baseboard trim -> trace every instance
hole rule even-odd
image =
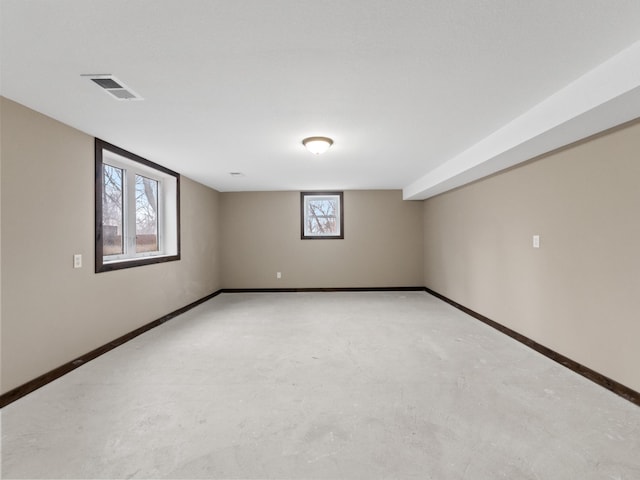
[[[275,293],[326,292],[366,292],[403,291],[424,291],[462,311],[467,314],[577,373],[634,404],[640,406],[640,393],[573,360],[515,331],[468,308],[429,288],[416,286],[412,287],[364,287],[342,288],[260,288],[220,289],[164,316],[140,327],[114,340],[52,370],[0,396],[0,409],[109,351],[160,325],[223,293]]]
[[[75,359],[70,361],[0,396],[0,408],[4,407],[64,375],[113,349],[158,326],[177,316],[186,312],[208,300],[222,293],[222,289],[217,291],[191,303],[160,318],[144,325]]]
[[[585,366],[515,331],[468,308],[425,286],[426,292],[462,311],[467,314],[516,340],[541,354],[588,379],[636,405],[640,407],[640,393]]]
[[[425,287],[421,286],[411,286],[409,287],[361,287],[339,288],[242,288],[222,289],[222,293],[293,293],[316,292],[373,292],[396,291],[425,291]]]

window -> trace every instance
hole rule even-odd
[[[96,190],[95,195],[95,242],[95,273],[180,259],[179,238],[179,174],[96,138],[95,143]]]
[[[344,239],[343,192],[301,192],[301,239]]]

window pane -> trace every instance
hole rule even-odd
[[[329,235],[335,235],[339,234],[338,230],[337,213],[339,206],[338,204],[339,200],[335,197],[311,197],[307,199],[305,234],[316,236]]]
[[[103,163],[103,183],[102,218],[103,246],[103,256],[120,254],[124,253],[123,246],[123,170]]]
[[[158,215],[157,211],[158,207],[158,181],[140,175],[136,175],[136,252],[143,252],[158,251]]]

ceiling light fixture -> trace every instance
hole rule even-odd
[[[333,141],[331,138],[319,136],[315,136],[313,137],[308,137],[302,140],[302,143],[308,151],[316,155],[326,152],[333,143]]]

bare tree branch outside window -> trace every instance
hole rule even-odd
[[[158,205],[158,181],[140,175],[136,175],[136,252],[158,251],[158,217],[157,213]]]
[[[105,255],[109,255],[122,254],[124,250],[123,243],[123,193],[124,183],[123,170],[107,164],[103,164],[103,196],[102,207],[103,229],[103,251]]]
[[[176,172],[100,139],[95,138],[95,272],[99,273],[128,268],[180,260],[180,175]]]
[[[301,239],[340,239],[344,238],[343,225],[343,196],[342,192],[301,192]]]

